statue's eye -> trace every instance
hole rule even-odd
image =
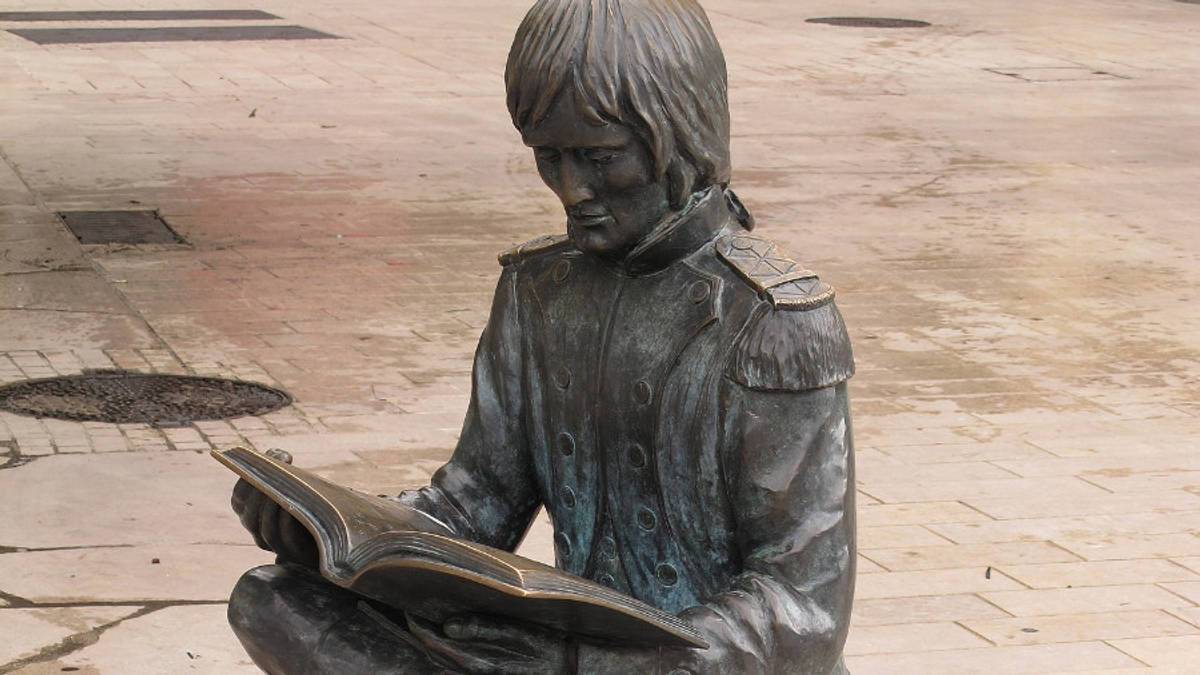
[[[557,149],[546,147],[538,147],[534,149],[534,153],[537,160],[549,162],[556,162],[561,158],[561,154]]]
[[[598,164],[607,164],[611,162],[617,157],[617,153],[611,150],[599,148],[593,148],[585,151],[584,156],[589,160]]]

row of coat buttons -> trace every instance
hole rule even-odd
[[[647,462],[647,455],[643,446],[635,443],[631,446],[627,452],[627,458],[630,465],[636,468],[643,468]],[[574,454],[576,446],[574,437],[568,432],[560,432],[558,439],[558,448],[562,455],[566,456],[570,456]]]
[[[651,402],[653,395],[653,390],[650,384],[645,380],[641,380],[636,382],[633,388],[633,395],[635,400],[641,405],[645,405]],[[573,378],[570,369],[564,365],[556,370],[553,376],[554,381],[557,387],[564,390],[569,388]]]
[[[656,576],[662,585],[668,587],[674,586],[678,580],[677,570],[671,565],[667,563],[662,563],[656,569]],[[615,578],[610,574],[605,573],[596,580],[603,585],[610,587],[614,587],[616,582]]]
[[[664,562],[655,567],[655,577],[663,586],[670,587],[678,583],[678,571],[674,565]],[[564,561],[570,558],[573,551],[573,546],[570,537],[564,533],[560,532],[555,534],[554,539],[559,555]],[[612,559],[616,558],[615,543],[610,537],[605,537],[601,542],[601,554],[606,557]],[[615,582],[610,575],[606,574],[607,582],[602,578],[601,583],[610,586]]]
[[[648,532],[655,530],[657,523],[657,517],[653,510],[646,507],[641,507],[638,511],[637,516],[637,520],[640,527]],[[565,507],[569,509],[574,509],[577,503],[576,493],[570,486],[564,485],[561,492],[561,500]]]
[[[657,517],[655,513],[652,509],[645,507],[639,507],[636,517],[639,527],[648,532],[653,531],[657,525]],[[576,494],[570,486],[563,486],[561,494],[561,499],[565,507],[569,509],[574,509],[577,502]]]

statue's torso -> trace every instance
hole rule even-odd
[[[518,298],[527,337],[526,386],[531,395],[529,427],[540,491],[555,527],[557,565],[673,611],[692,606],[725,584],[736,568],[731,515],[723,481],[721,393],[724,367],[738,332],[759,303],[756,293],[717,259],[710,245],[654,274],[629,277],[611,266],[571,249],[545,255],[524,266],[518,278]]]

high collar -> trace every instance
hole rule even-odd
[[[619,264],[627,274],[636,276],[654,273],[688,256],[713,239],[716,235],[730,224],[731,218],[722,190],[715,186],[694,193],[683,208],[668,215],[641,240]]]

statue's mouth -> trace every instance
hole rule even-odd
[[[610,215],[603,213],[599,214],[582,214],[569,216],[570,222],[575,225],[587,229],[594,229],[611,223],[613,219]]]

